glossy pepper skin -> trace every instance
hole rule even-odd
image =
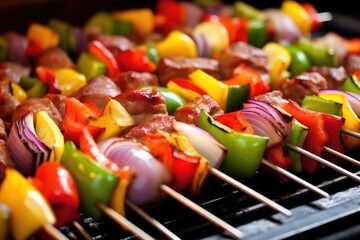
[[[264,153],[268,143],[269,138],[260,136],[235,132],[231,129],[213,119],[209,114],[204,111],[201,111],[197,124],[201,128],[208,132],[217,139],[220,143],[226,147],[227,153],[223,162],[220,168],[226,173],[234,177],[241,178],[247,178],[255,175],[261,162]]]
[[[10,235],[16,240],[27,239],[37,232],[39,230],[46,224],[54,224],[56,220],[55,216],[48,202],[40,192],[40,191],[30,184],[28,180],[16,170],[12,168],[6,168],[5,178],[0,187],[0,202],[4,203],[11,209],[10,230]]]
[[[102,215],[101,211],[98,209],[97,204],[100,203],[108,205],[112,197],[114,191],[120,179],[117,176],[106,169],[100,166],[79,150],[72,141],[67,141],[65,145],[65,150],[62,159],[60,163],[68,170],[74,178],[79,192],[81,205],[81,211],[87,215],[92,217],[98,221]]]
[[[29,180],[44,196],[50,204],[56,216],[56,222],[55,227],[59,228],[76,220],[79,218],[80,201],[76,184],[74,179],[70,173],[65,167],[60,164],[56,162],[45,162],[38,168],[35,174],[34,178],[30,178]]]

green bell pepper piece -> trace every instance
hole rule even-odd
[[[113,34],[116,35],[127,36],[133,33],[134,33],[134,27],[132,22],[122,20],[118,19],[114,19],[113,26]]]
[[[306,109],[309,109],[314,111],[321,112],[333,115],[340,116],[342,115],[342,104],[334,101],[322,98],[318,96],[312,95],[306,95],[303,100],[301,106]]]
[[[308,127],[305,126],[295,119],[294,120],[294,124],[293,124],[289,138],[289,143],[298,147],[302,148],[306,137],[308,132]],[[291,149],[287,149],[287,154],[292,160],[291,164],[291,168],[293,172],[298,173],[302,171],[301,156],[301,154]]]
[[[342,90],[345,91],[357,94],[360,94],[360,82],[356,75],[354,74],[352,74],[348,76],[341,87]]]
[[[264,14],[261,10],[254,7],[242,1],[236,1],[233,6],[233,13],[234,17],[245,17],[251,19],[257,18],[264,19],[265,19],[265,15]]]
[[[312,42],[310,39],[301,36],[295,44],[295,46],[299,47],[308,57],[311,63],[311,65],[316,66],[322,66],[337,67],[338,65],[336,54],[335,50],[333,48],[320,44]]]
[[[256,47],[261,48],[266,44],[267,38],[267,32],[265,20],[261,18],[253,18],[255,19],[250,19],[248,23],[247,35],[248,43]]]
[[[107,69],[106,65],[102,61],[90,54],[86,52],[82,52],[77,62],[78,71],[83,74],[84,74],[87,80],[89,80],[98,76],[106,75]]]
[[[234,177],[243,178],[248,178],[255,175],[261,162],[269,140],[268,137],[239,133],[224,125],[217,121],[206,112],[202,110],[198,119],[197,125],[215,137],[227,150],[226,156],[220,167],[223,172]]]
[[[9,48],[8,43],[4,37],[0,37],[0,61],[6,61],[8,58],[8,54]]]
[[[48,86],[40,81],[39,79],[31,77],[21,77],[19,83],[20,86],[26,91],[28,98],[32,98],[30,97],[36,98],[40,98],[43,96],[44,96],[48,89]]]
[[[289,51],[291,58],[291,60],[290,65],[288,69],[292,77],[294,77],[299,75],[302,73],[306,72],[311,67],[311,63],[307,55],[298,47],[294,45],[289,45],[284,47]]]
[[[152,42],[147,42],[146,45],[148,49],[147,50],[147,55],[148,59],[152,62],[157,66],[158,65],[160,61],[160,57],[154,43]]]
[[[92,32],[101,33],[107,35],[112,35],[114,30],[114,20],[113,16],[109,13],[104,11],[102,11],[95,13],[86,23],[84,29],[85,27],[85,31]]]
[[[75,38],[71,25],[59,19],[53,18],[51,19],[50,19],[47,25],[59,35],[60,41],[59,45],[65,52],[69,53],[73,53],[75,50]]]
[[[97,220],[101,219],[102,214],[101,210],[97,206],[98,203],[108,205],[117,186],[120,178],[108,170],[96,164],[96,162],[90,159],[82,152],[78,149],[72,141],[67,141],[65,144],[65,149],[60,163],[64,165],[70,172],[74,178],[79,192],[82,211],[87,215],[92,217]]]
[[[250,94],[250,84],[245,84],[247,85],[229,85],[228,90],[226,106],[226,108],[225,112],[230,112],[234,111],[239,110],[241,109],[244,102],[249,98]]]

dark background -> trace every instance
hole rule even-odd
[[[153,8],[156,4],[155,0],[95,0],[0,0],[0,34],[7,31],[14,30],[21,32],[25,32],[30,23],[35,22],[45,23],[52,17],[56,17],[68,22],[72,25],[78,26],[82,26],[91,15],[100,10],[109,10],[107,11],[135,8],[148,7]],[[360,12],[358,8],[353,5],[352,1],[347,0],[337,1],[317,0],[307,1],[312,3],[319,12],[327,11],[333,13],[337,13],[351,17],[359,18]],[[279,8],[281,4],[282,0],[260,1],[243,0],[253,6],[261,9],[273,7],[274,8]],[[339,28],[348,27],[354,28],[355,23],[345,23]],[[224,2],[230,4],[235,1],[225,0]]]

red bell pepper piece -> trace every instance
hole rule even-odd
[[[263,81],[261,76],[260,73],[252,69],[245,66],[245,64],[241,64],[233,70],[233,78],[232,78],[228,80],[221,81],[224,83],[228,85],[241,85],[250,84],[250,96],[251,98],[269,91],[270,87]]]
[[[119,52],[117,56],[115,58],[117,63],[121,68],[122,70],[127,71],[148,72],[152,72],[156,69],[156,65],[152,62],[150,60],[147,56],[147,50],[146,46],[145,46],[135,49],[128,49],[124,51]]]
[[[101,152],[100,151],[95,141],[93,136],[89,130],[88,128],[84,128],[81,132],[79,139],[79,143],[80,149],[81,151],[92,159],[96,161],[98,165],[105,167],[118,176],[122,179],[129,179],[130,173],[130,172],[124,169],[119,167],[118,165],[110,160]]]
[[[280,167],[286,170],[289,170],[291,165],[292,160],[290,157],[284,156],[284,154],[283,147],[279,144],[274,146],[273,146],[266,149],[264,154],[264,158],[275,165]],[[286,177],[283,175],[269,168],[265,165],[261,165],[261,166],[264,170],[269,172],[273,174],[283,181],[286,181]]]
[[[48,92],[46,93],[55,94],[60,94],[61,92],[61,91],[60,87],[56,81],[55,73],[53,69],[48,69],[41,66],[38,66],[35,70],[38,77],[41,82],[47,85],[48,85]]]
[[[343,146],[341,142],[341,130],[345,123],[345,119],[341,117],[333,115],[322,113],[323,117],[325,126],[325,128],[329,136],[329,139],[327,144],[325,145],[332,149],[341,153],[345,153],[344,147]],[[328,160],[336,164],[337,163],[337,159],[334,155],[327,152],[324,152],[324,157]]]
[[[231,112],[216,116],[215,120],[225,125],[238,132],[251,134],[255,134],[255,133],[252,127],[248,121],[246,120],[241,111],[234,111],[236,112]]]
[[[155,30],[158,31],[165,33],[165,34],[176,28],[183,26],[185,22],[186,14],[185,8],[184,5],[176,1],[172,0],[161,0],[157,2],[157,3],[155,11],[155,19],[163,19],[160,21],[155,21]]]
[[[152,134],[148,134],[145,140],[145,144],[149,149],[149,151],[171,171],[174,180],[171,186],[174,190],[180,192],[184,190],[190,184],[194,177],[197,169],[199,167],[201,156],[196,156],[178,149],[173,149],[173,148],[165,137],[161,135]]]
[[[25,51],[26,55],[30,58],[34,58],[40,55],[40,54],[43,50],[41,45],[37,42],[33,40],[30,40],[28,45]]]
[[[75,145],[79,146],[79,138],[81,133],[84,128],[86,128],[90,131],[94,138],[98,137],[105,129],[99,127],[88,125],[90,117],[95,117],[95,115],[85,104],[74,98],[70,97],[65,99],[65,108],[63,122],[63,126],[64,133],[63,131],[65,141],[69,140],[74,142]]]
[[[323,25],[323,21],[322,23],[318,17],[318,12],[314,6],[311,3],[307,2],[302,2],[301,5],[309,15],[311,20],[311,32],[312,32],[319,30]]]
[[[199,87],[193,82],[187,79],[175,78],[171,79],[171,81],[172,81],[181,87],[191,90],[200,94],[201,95],[207,94],[206,93],[203,89]]]
[[[324,147],[328,142],[329,138],[329,134],[327,133],[322,113],[302,108],[299,104],[291,100],[287,104],[283,105],[284,110],[291,114],[291,115],[301,123],[309,128],[308,133],[303,145],[304,149],[318,156],[322,156]],[[302,155],[301,158],[303,169],[311,173],[315,173],[319,167],[319,163],[306,156]]]
[[[88,98],[84,98],[86,99],[82,100],[83,104],[90,109],[91,113],[91,117],[95,118],[96,119],[101,116],[102,110]]]
[[[77,187],[75,181],[72,176],[66,168],[59,163],[55,162],[45,162],[39,166],[33,178],[29,178],[29,180],[44,196],[50,204],[56,216],[56,220],[55,227],[59,228],[76,220],[79,219],[80,200]]]
[[[109,78],[113,78],[119,75],[120,74],[120,70],[118,65],[113,54],[99,41],[95,40],[92,40],[88,45],[88,49],[89,53],[93,55],[99,59],[103,62],[104,62],[107,67],[107,75]]]

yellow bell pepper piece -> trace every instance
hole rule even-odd
[[[191,100],[199,96],[200,96],[200,94],[196,92],[189,89],[183,88],[172,81],[171,80],[167,83],[166,87],[170,90],[174,91],[175,92],[187,100]]]
[[[129,180],[127,179],[121,179],[118,184],[116,188],[113,193],[112,197],[109,203],[110,207],[116,211],[118,213],[123,216],[125,216],[125,208],[124,210],[126,195],[128,188],[129,184]]]
[[[229,46],[230,41],[228,32],[224,25],[218,22],[212,21],[204,21],[195,26],[193,30],[193,35],[204,35],[210,47],[211,51],[211,57],[216,57],[224,50]]]
[[[55,77],[58,84],[60,88],[62,94],[66,96],[70,96],[73,92],[75,92],[87,84],[87,81],[86,76],[72,69],[68,68],[63,68],[55,71]]]
[[[125,130],[130,127],[136,124],[135,120],[126,110],[119,102],[111,98],[106,105],[101,115],[98,119],[90,121],[89,125],[105,128],[105,130],[97,139],[97,141],[101,141],[109,138],[118,136],[120,134]]]
[[[52,161],[60,162],[62,155],[64,151],[64,146],[65,146],[63,134],[61,132],[59,128],[54,121],[48,114],[46,111],[40,111],[36,113],[35,119],[35,130],[38,137],[43,142],[52,149],[49,160]]]
[[[263,48],[268,58],[269,62],[270,72],[269,71],[270,77],[270,84],[273,89],[278,89],[279,85],[282,81],[290,76],[290,72],[286,70],[288,69],[291,62],[291,56],[288,50],[283,46],[277,43],[273,42],[268,42]]]
[[[190,74],[189,77],[191,81],[201,88],[218,103],[221,109],[225,110],[226,108],[227,99],[228,91],[228,85],[225,84],[210,75],[199,69]]]
[[[310,34],[311,30],[311,18],[307,11],[301,6],[301,4],[295,1],[291,0],[285,0],[284,2],[283,0],[281,7],[280,6],[281,11],[288,15],[294,22],[297,27],[298,27],[302,34],[306,36]]]
[[[140,9],[133,9],[120,11],[116,11],[112,13],[113,17],[120,20],[131,22],[133,25],[135,32],[143,36],[147,35],[153,32],[154,26],[154,17],[153,12],[151,9],[147,8],[144,8]]]
[[[334,101],[342,104],[342,117],[345,118],[345,123],[343,127],[345,129],[356,132],[360,132],[360,120],[352,108],[350,104],[347,100],[344,94],[337,94],[319,93],[320,97],[325,99]],[[342,142],[345,149],[349,151],[355,150],[359,148],[360,148],[360,139],[353,137],[350,136],[346,134],[342,134]]]
[[[27,239],[40,229],[47,224],[54,224],[56,219],[54,214],[49,204],[40,192],[32,185],[27,180],[27,179],[16,170],[12,168],[6,168],[5,177],[0,187],[0,201],[7,205],[11,209],[10,228],[10,235],[16,240],[20,240]]]
[[[25,90],[16,83],[15,82],[11,82],[11,87],[13,95],[19,102],[21,102],[26,99],[27,99],[27,94]]]
[[[170,57],[180,56],[189,57],[197,57],[197,48],[195,43],[191,37],[186,34],[182,32],[177,30],[173,30],[173,31],[169,33],[167,37],[162,41],[156,44],[155,47],[158,52],[158,53],[161,58]]]
[[[44,50],[53,47],[57,47],[59,44],[60,39],[58,34],[49,27],[46,26],[38,23],[32,23],[29,27],[27,33],[27,37],[30,41],[34,41],[39,44],[42,48],[42,50]]]

